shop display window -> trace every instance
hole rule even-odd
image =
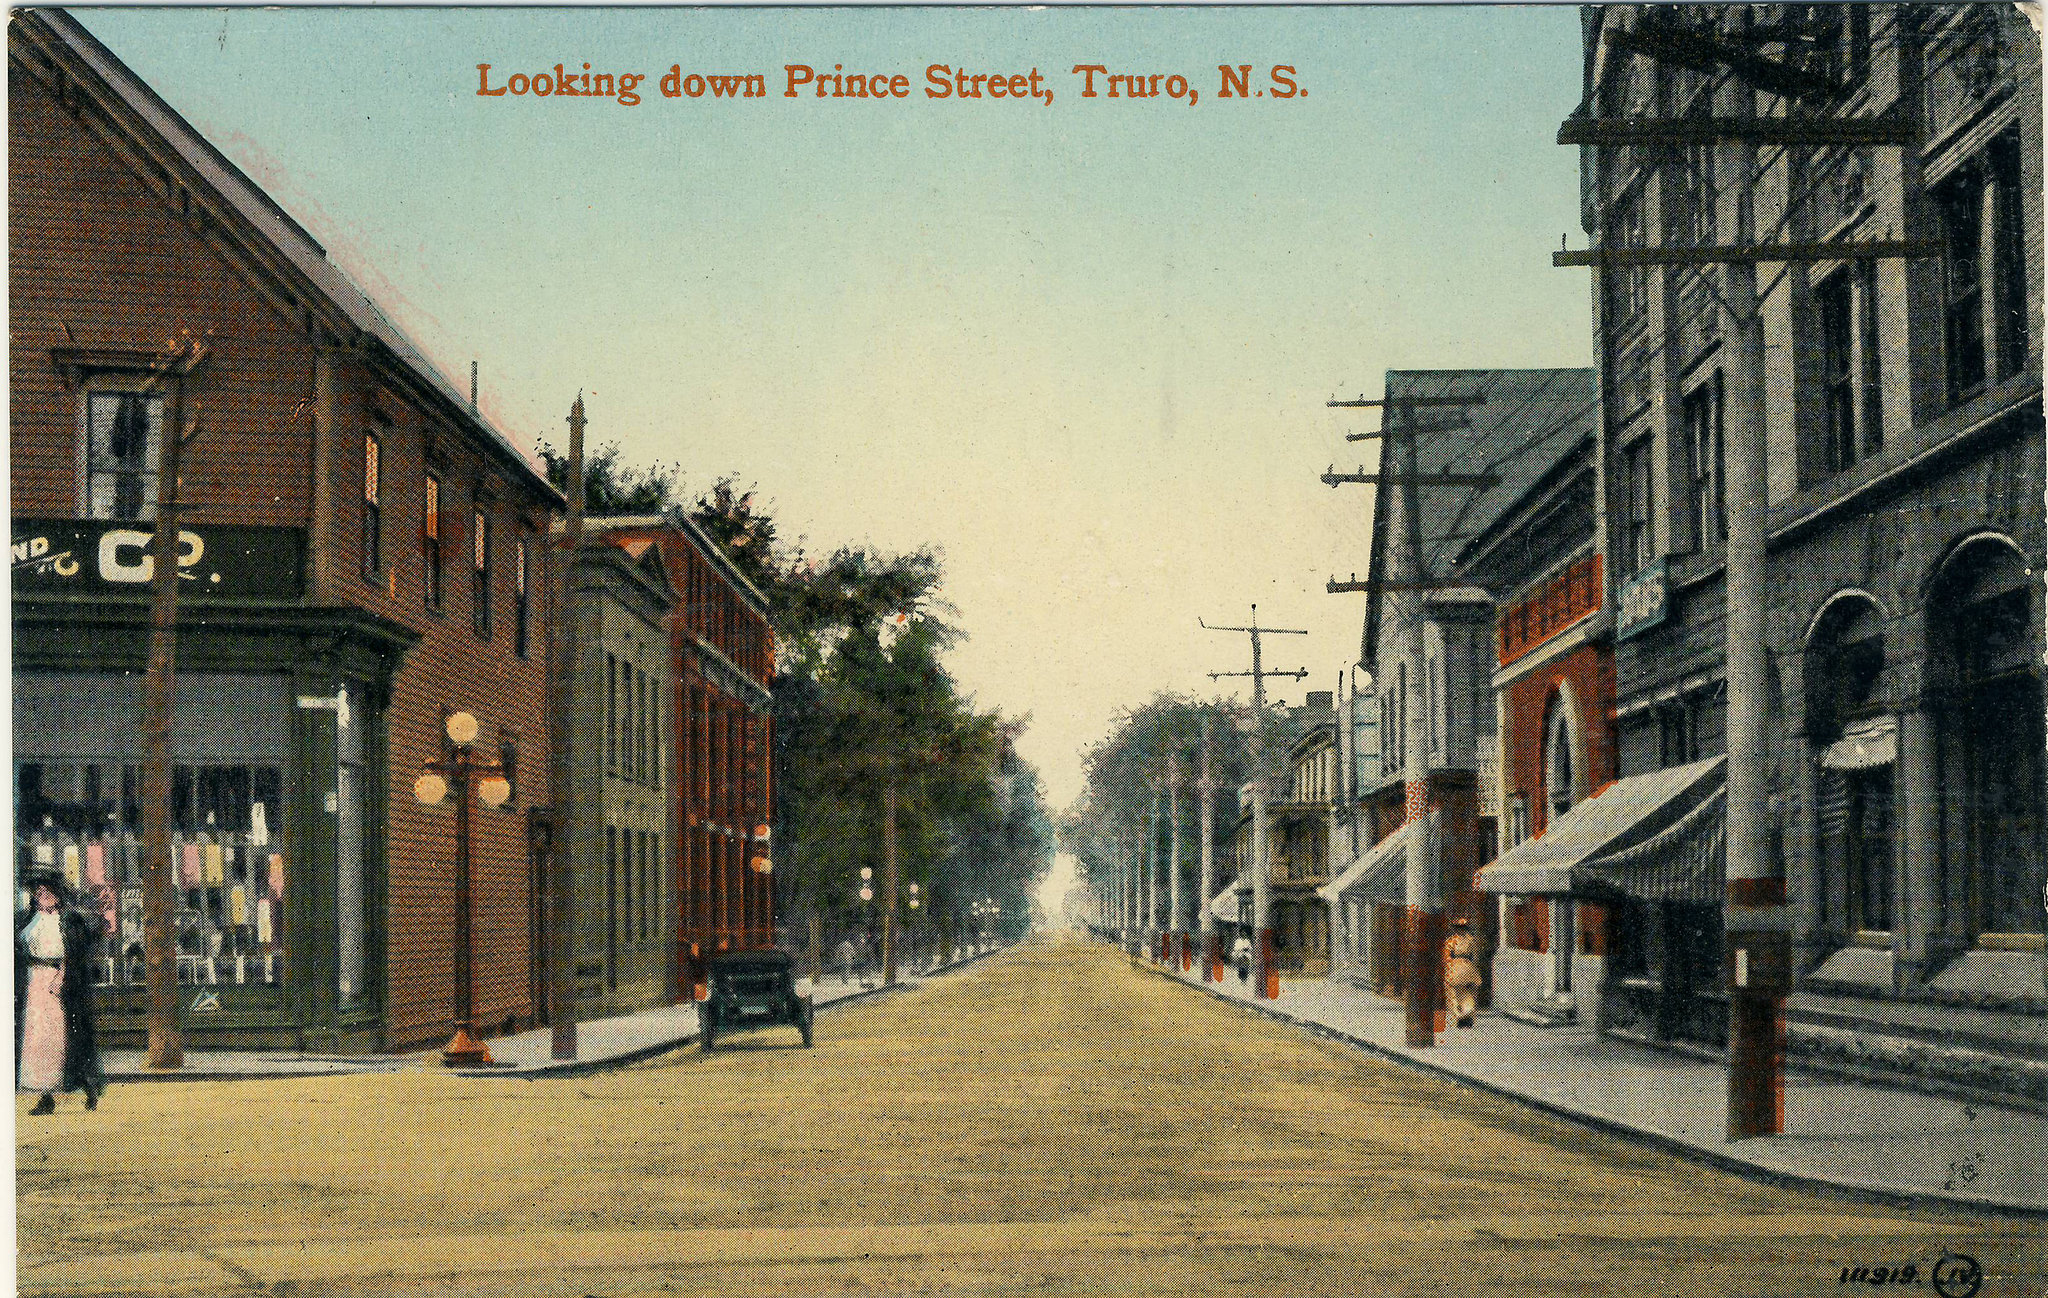
[[[285,958],[284,901],[287,860],[282,837],[284,818],[282,767],[269,764],[176,765],[173,778],[173,838],[169,862],[176,890],[175,927],[180,985],[218,989],[222,999],[263,1004],[281,995]],[[58,869],[71,885],[97,900],[109,932],[94,960],[95,986],[140,989],[144,983],[141,765],[116,761],[30,761],[16,763],[16,879],[31,869]]]

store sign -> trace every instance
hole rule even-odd
[[[15,519],[11,529],[12,577],[16,594],[145,594],[153,577],[152,530],[127,521]],[[180,529],[179,568],[181,597],[294,600],[302,596],[305,531],[299,528],[204,525]]]
[[[1661,558],[1633,576],[1623,585],[1619,594],[1616,635],[1617,640],[1626,639],[1663,623],[1669,614],[1669,586],[1666,560]]]

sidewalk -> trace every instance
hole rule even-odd
[[[551,1030],[545,1027],[486,1040],[496,1066],[478,1069],[442,1069],[438,1050],[410,1054],[349,1056],[247,1051],[186,1051],[184,1068],[170,1073],[147,1070],[143,1050],[107,1050],[102,1059],[109,1083],[237,1080],[425,1070],[449,1072],[457,1076],[533,1078],[571,1076],[620,1067],[677,1049],[697,1039],[697,1011],[693,1001],[578,1024],[578,1059],[558,1062],[551,1058]],[[1000,947],[916,974],[901,970],[895,988],[882,987],[875,970],[846,984],[828,972],[813,992],[806,977],[797,979],[798,991],[812,994],[818,1010],[866,997],[909,989],[997,953]]]
[[[1361,1047],[1383,1057],[1740,1174],[1780,1183],[1846,1191],[1858,1197],[1915,1206],[2048,1214],[2048,1117],[1793,1072],[1786,1075],[1785,1134],[1731,1143],[1725,1136],[1726,1072],[1722,1065],[1599,1037],[1590,1027],[1536,1028],[1488,1011],[1473,1029],[1442,1032],[1434,1049],[1408,1048],[1402,1004],[1332,978],[1283,981],[1278,1000],[1257,1002],[1229,969],[1224,984],[1204,984],[1198,967],[1182,974],[1148,962],[1147,968],[1252,1010]]]

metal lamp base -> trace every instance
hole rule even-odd
[[[472,1035],[470,1024],[464,1021],[457,1024],[454,1035],[442,1051],[442,1062],[444,1066],[454,1068],[469,1068],[490,1066],[494,1061],[484,1043]]]

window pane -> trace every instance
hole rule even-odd
[[[96,393],[88,398],[88,514],[94,518],[118,520],[146,520],[154,517],[157,494],[157,473],[162,446],[162,398],[131,393]]]

